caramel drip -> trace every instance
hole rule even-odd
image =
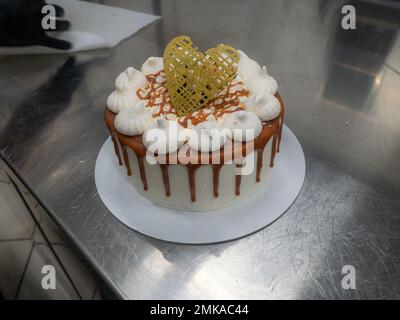
[[[256,173],[256,182],[260,182],[261,168],[262,170],[263,162],[263,157],[264,147],[263,147],[257,150],[257,156]]]
[[[214,197],[218,197],[219,195],[219,183],[220,171],[223,165],[224,164],[214,164],[212,165],[213,177],[213,191]]]
[[[280,95],[278,93],[274,96],[276,96],[280,103],[281,107],[281,111],[279,115],[279,123],[278,136],[277,147],[276,152],[279,153],[280,149],[280,145],[282,136],[282,132],[284,120],[285,109],[283,101]]]
[[[143,184],[143,188],[146,192],[148,189],[147,180],[145,172],[143,157],[139,156],[136,152],[137,161],[138,160],[140,176],[141,179]]]
[[[170,189],[169,177],[168,170],[168,165],[166,164],[160,164],[160,166],[162,173],[163,180],[165,192],[165,194],[168,198],[171,194]]]
[[[130,167],[129,160],[126,148],[125,146],[122,146],[124,162],[127,169],[127,175],[130,176],[132,175],[132,172]]]
[[[215,106],[214,107],[216,111],[213,113],[216,118],[218,118],[227,113],[232,113],[245,108],[240,103],[239,97],[247,96],[249,95],[249,91],[242,89],[234,92],[230,92],[230,89],[239,84],[242,84],[242,82],[232,83],[227,87],[227,92],[219,96],[215,99],[211,101],[209,107]],[[239,106],[238,108],[226,110],[227,107],[236,107]],[[219,103],[220,99],[223,101]]]
[[[196,202],[196,191],[195,174],[200,165],[195,165],[189,164],[188,166],[187,164],[187,169],[189,181],[189,187],[191,200],[192,202]]]
[[[121,165],[123,164],[122,161],[120,154],[119,149],[117,142],[117,140],[115,132],[111,132],[111,138],[113,143],[114,149],[114,151],[117,157],[119,165]]]
[[[239,175],[236,175],[235,178],[235,193],[238,197],[240,194],[241,178],[243,176]],[[242,168],[242,165],[236,165],[236,168]]]

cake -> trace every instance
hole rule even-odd
[[[156,205],[179,210],[206,211],[226,208],[254,195],[267,179],[269,170],[273,170],[274,161],[280,147],[284,113],[284,104],[277,90],[277,82],[268,74],[266,66],[262,67],[243,52],[226,45],[220,45],[203,53],[193,46],[191,39],[185,36],[173,38],[166,48],[163,57],[150,57],[142,64],[140,71],[130,66],[116,78],[115,89],[107,98],[104,119],[114,146],[116,163],[138,193]]]

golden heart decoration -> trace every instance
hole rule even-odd
[[[163,59],[167,88],[170,95],[172,104],[177,112],[178,116],[183,116],[188,115],[203,107],[212,100],[216,98],[221,91],[228,86],[231,81],[236,77],[239,55],[236,49],[228,45],[221,44],[214,48],[208,49],[204,54],[194,47],[191,38],[186,36],[178,36],[171,40],[164,51]]]

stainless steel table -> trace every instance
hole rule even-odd
[[[137,1],[109,1],[103,3],[149,13],[161,14],[163,18],[142,30],[112,49],[68,55],[0,57],[0,148],[2,157],[32,191],[96,269],[121,298],[212,298],[296,299],[301,298],[400,298],[400,65],[399,2],[356,2],[357,30],[341,29],[341,1]],[[278,81],[280,91],[287,105],[286,123],[296,134],[304,149],[307,165],[306,181],[296,202],[278,221],[261,231],[240,240],[218,245],[194,246],[172,244],[149,238],[132,231],[113,218],[99,199],[94,182],[94,166],[97,154],[108,134],[103,124],[103,108],[116,76],[129,65],[137,67],[149,56],[160,56],[170,38],[180,34],[189,34],[200,48],[205,49],[222,41],[244,50],[258,61],[267,65],[269,71]],[[343,265],[353,265],[356,272],[356,290],[346,290],[341,287]]]

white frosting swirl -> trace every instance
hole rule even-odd
[[[116,90],[111,93],[108,98],[106,104],[109,110],[115,113],[119,113],[123,108],[129,107],[140,101],[140,99],[135,92],[140,88],[144,88],[147,82],[145,75],[141,72],[132,67],[129,67],[116,78],[115,83]]]
[[[145,129],[154,124],[154,120],[151,114],[145,106],[145,101],[141,101],[130,107],[123,108],[116,116],[114,122],[115,127],[120,133],[131,136],[135,135],[139,135],[143,133]]]
[[[117,77],[115,83],[116,89],[120,91],[127,90],[138,90],[136,89],[145,87],[147,80],[143,72],[140,71],[132,67],[129,67]]]
[[[267,72],[266,66],[262,67],[260,73],[245,80],[245,85],[252,95],[258,95],[266,93],[272,94],[276,93],[278,88],[277,83]]]
[[[275,118],[279,115],[280,109],[280,102],[273,96],[277,91],[278,87],[276,81],[269,75],[265,66],[261,68],[259,64],[250,58],[243,52],[239,50],[240,59],[238,66],[238,79],[242,80],[246,89],[250,92],[250,97],[240,97],[241,102],[247,106],[246,110],[254,113],[263,121],[267,121]]]
[[[227,133],[228,137],[236,141],[242,141],[242,142],[254,140],[261,132],[262,128],[262,124],[260,120],[254,113],[246,111],[239,111],[228,114],[224,119],[224,127],[228,129]]]
[[[134,105],[140,99],[137,99],[136,94],[135,92],[127,92],[123,93],[116,90],[109,95],[109,96],[106,103],[108,109],[113,112],[115,113],[119,113],[123,108]]]
[[[206,121],[199,124],[194,127],[190,132],[188,143],[191,148],[197,151],[204,152],[210,152],[218,150],[225,144],[226,140],[226,130],[218,122],[214,120],[215,121]]]
[[[141,70],[145,75],[154,74],[164,69],[163,62],[163,58],[159,57],[149,57],[143,64],[141,68]]]
[[[238,65],[238,78],[244,81],[245,85],[249,90],[251,94],[261,94],[265,91],[272,94],[276,94],[278,87],[276,81],[269,75],[265,66],[261,68],[259,64],[254,60],[250,58],[242,51],[238,50],[240,57]]]
[[[268,121],[274,119],[279,115],[280,111],[280,103],[278,99],[273,95],[264,93],[259,95],[253,96],[248,97],[244,102],[246,106],[246,110],[254,113],[258,116],[260,120],[264,121]]]
[[[143,134],[143,144],[148,150],[154,154],[156,153],[162,155],[175,152],[185,143],[186,139],[186,131],[177,121],[169,120],[162,118],[157,118],[155,125],[147,128]]]
[[[239,59],[238,68],[237,72],[240,78],[241,79],[245,81],[250,78],[256,76],[258,76],[261,72],[261,68],[259,64],[254,60],[248,57],[243,51],[239,50],[238,51],[239,55]]]

